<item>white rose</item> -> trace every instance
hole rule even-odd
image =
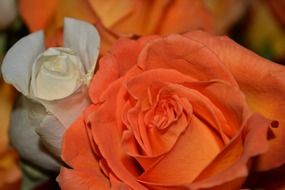
[[[66,18],[64,28],[64,47],[56,47],[45,50],[43,33],[42,31],[33,33],[17,42],[8,52],[4,58],[2,66],[2,72],[4,80],[8,83],[13,85],[17,90],[23,94],[18,100],[11,116],[10,133],[10,139],[12,144],[17,150],[23,159],[44,169],[51,170],[57,170],[60,165],[58,161],[60,154],[62,137],[65,131],[75,119],[90,103],[88,95],[88,85],[93,75],[99,51],[100,40],[97,30],[91,25],[85,22],[69,18]],[[47,150],[44,149],[43,144]]]

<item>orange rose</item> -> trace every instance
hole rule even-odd
[[[62,189],[132,189],[137,190],[156,189],[224,189],[228,190],[240,188],[247,177],[252,165],[258,164],[259,169],[269,169],[280,166],[285,160],[284,137],[284,110],[284,67],[269,62],[242,48],[229,39],[213,37],[201,32],[195,32],[182,35],[172,35],[164,38],[156,36],[142,38],[136,41],[126,39],[122,39],[117,42],[110,53],[101,58],[99,69],[93,79],[89,93],[93,103],[67,131],[64,138],[62,158],[72,169],[62,167],[58,180]],[[269,154],[264,154],[268,147],[268,138],[267,134],[270,120],[278,120],[280,124],[276,121],[272,121],[272,129],[276,137],[269,145]],[[254,164],[252,158],[262,154],[259,162]]]
[[[98,29],[101,35],[103,50],[104,51],[110,47],[117,37],[117,35],[133,35],[158,34],[168,34],[174,32],[186,32],[195,29],[203,29],[208,31],[212,31],[212,21],[211,14],[207,9],[202,1],[198,0],[173,0],[169,1],[163,0],[146,1],[136,0],[86,0],[50,0],[46,1],[30,0],[20,0],[20,13],[31,32],[33,32],[44,28],[49,39],[48,44],[60,43],[64,17],[70,17],[75,18],[99,25]],[[113,32],[106,31],[106,29],[111,31]]]
[[[101,21],[104,26],[111,30],[119,33],[145,35],[143,34],[160,33],[183,32],[193,29],[202,28],[206,30],[211,30],[211,16],[209,12],[202,1],[198,0],[176,0],[170,1],[160,0],[156,0],[152,2],[137,0],[123,0],[119,1],[115,0],[109,0],[105,1],[97,0],[52,0],[41,2],[36,1],[38,0],[20,0],[20,12],[29,28],[32,32],[41,29],[45,28],[49,34],[54,32],[63,26],[63,18],[68,16],[88,21],[92,23]]]

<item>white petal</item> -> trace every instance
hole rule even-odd
[[[14,21],[17,15],[16,1],[14,0],[0,0],[0,30],[5,28]]]
[[[30,93],[35,97],[45,100],[53,100],[65,98],[75,92],[83,83],[85,78],[85,74],[84,69],[79,57],[75,55],[74,51],[68,48],[64,48],[50,48],[48,49],[37,57],[33,65],[32,72],[30,89],[31,89]]]
[[[11,121],[9,130],[10,140],[13,147],[15,147],[20,156],[25,160],[43,169],[57,171],[60,165],[58,161],[48,152],[40,141],[38,134],[36,134],[35,129],[40,126],[40,124],[47,113],[43,107],[39,104],[35,103],[23,96],[20,96],[16,103],[16,105],[11,115]]]
[[[20,40],[9,50],[4,58],[2,65],[2,71],[3,77],[6,83],[12,84],[16,89],[22,93],[27,96],[29,93],[29,88],[31,76],[32,66],[34,61],[39,54],[43,52],[45,48],[44,45],[44,35],[42,31],[33,33],[25,37]]]
[[[60,123],[62,123],[65,128],[68,128],[83,111],[89,104],[90,106],[90,100],[88,96],[88,90],[86,86],[83,86],[74,93],[72,95],[62,99],[53,101],[47,101],[39,100],[43,105],[46,109],[49,112],[53,115],[58,119]]]
[[[53,154],[54,155],[60,158],[61,148],[61,144],[63,136],[64,133],[66,129],[55,116],[51,115],[47,115],[43,120],[39,127],[35,129],[37,133],[40,137],[42,141],[48,150],[52,152]]]
[[[84,70],[92,76],[95,68],[97,59],[99,54],[100,40],[99,34],[95,27],[89,23],[71,18],[65,18],[64,25],[64,47],[66,47],[72,49],[80,56],[81,60],[83,63],[86,70]]]

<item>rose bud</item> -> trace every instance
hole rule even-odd
[[[96,62],[98,56],[100,40],[97,31],[92,25],[75,19],[65,18],[64,35],[64,47],[56,47],[45,49],[43,31],[33,33],[22,39],[13,46],[8,52],[4,58],[2,69],[3,77],[6,82],[13,85],[22,94],[18,99],[12,113],[9,133],[11,143],[17,150],[23,159],[41,168],[51,170],[58,170],[59,164],[54,157],[59,157],[60,153],[62,136],[65,131],[75,119],[90,102],[87,89],[95,68]]]

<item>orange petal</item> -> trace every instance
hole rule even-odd
[[[44,29],[46,33],[48,38],[53,36],[54,34],[59,32],[59,31],[63,26],[64,21],[64,17],[70,17],[78,19],[84,20],[91,23],[96,23],[97,19],[90,6],[87,1],[77,0],[51,0],[43,2],[40,2],[36,0],[20,0],[20,11],[25,21],[28,25],[31,32],[42,29]]]
[[[158,33],[162,34],[181,33],[187,32],[193,30],[201,29],[209,32],[213,32],[213,18],[210,12],[205,6],[203,1],[199,0],[173,0],[165,11],[163,18],[158,29]]]
[[[222,184],[226,184],[229,189],[234,189],[238,186],[240,188],[245,178],[249,174],[248,168],[251,163],[252,158],[265,152],[268,148],[268,142],[267,138],[268,126],[270,121],[257,114],[253,114],[245,123],[244,127],[236,137],[232,141],[208,166],[195,180],[195,182],[186,186],[191,189],[211,189],[214,187],[218,187]],[[239,184],[235,183],[239,182]]]
[[[129,186],[134,189],[141,190],[145,190],[147,189],[136,181],[136,177],[140,171],[140,169],[136,167],[136,164],[132,158],[126,155],[124,150],[121,144],[121,140],[120,135],[121,135],[120,124],[116,117],[117,106],[116,102],[117,96],[113,93],[117,94],[119,91],[122,84],[120,80],[110,86],[105,93],[106,97],[106,101],[105,101],[100,105],[94,111],[88,118],[88,123],[91,127],[92,133],[93,138],[101,154],[105,159],[108,165],[108,166],[117,178],[124,182]]]
[[[109,190],[110,188],[109,182],[106,178],[101,175],[97,175],[97,174],[93,172],[89,172],[89,173],[85,171],[76,170],[69,169],[62,167],[60,171],[60,173],[57,179],[62,190],[63,189],[69,190],[88,189],[96,189]],[[84,162],[84,160],[81,161]]]
[[[93,4],[93,9],[97,12],[102,21],[105,26],[114,31],[121,34],[130,35],[135,35],[133,34],[142,35],[156,33],[156,30],[161,20],[162,19],[167,8],[171,3],[169,1],[161,0],[151,1],[153,2],[136,0],[135,1],[125,0],[117,1],[101,2],[94,0],[90,0],[91,4]],[[116,7],[115,11],[113,7]],[[103,9],[100,7],[103,6]]]
[[[220,143],[217,137],[213,131],[196,117],[193,115],[189,126],[183,135],[181,135],[174,148],[159,162],[154,166],[143,173],[138,179],[143,183],[161,185],[173,186],[178,185],[185,183],[191,183],[199,174],[215,157],[221,150]]]
[[[199,80],[206,81],[216,79],[221,79],[229,82],[233,84],[233,85],[237,85],[236,82],[228,70],[220,61],[214,53],[203,45],[195,40],[190,40],[180,35],[171,35],[163,39],[155,40],[148,44],[142,51],[138,60],[138,66],[144,70],[157,69],[157,68],[172,69],[176,70],[186,75],[190,76]]]
[[[80,116],[65,133],[62,148],[62,159],[69,165],[74,169],[70,169],[63,167],[61,169],[60,174],[57,180],[63,189],[78,189],[85,187],[84,189],[94,188],[98,189],[102,188],[107,190],[109,187],[109,181],[100,170],[99,163],[96,159],[91,148],[84,121],[82,116]]]
[[[269,119],[279,121],[279,127],[272,129],[276,137],[270,141],[270,147],[268,152],[260,157],[258,165],[258,169],[262,170],[266,170],[277,167],[285,163],[285,110],[285,67],[269,61],[263,58],[262,58],[240,46],[229,39],[224,37],[221,38],[213,37],[201,32],[195,32],[193,33],[188,33],[186,36],[191,39],[198,41],[215,53],[216,55],[231,72],[237,81],[242,91],[245,93],[247,102],[249,106],[252,110],[261,114]]]
[[[105,27],[109,28],[117,22],[128,15],[129,15],[133,8],[133,1],[131,0],[110,0],[106,1],[98,0],[88,0],[92,8],[100,18],[100,19]]]
[[[34,0],[19,0],[19,5],[20,13],[24,20],[27,24],[31,32],[32,32],[46,28],[49,22],[53,15],[55,9],[59,0],[40,1]]]
[[[98,20],[97,19],[87,1],[77,0],[59,0],[55,8],[51,19],[46,28],[46,33],[48,37],[54,34],[56,30],[62,28],[64,21],[64,17],[68,17],[75,18],[77,19],[86,21],[90,23],[94,23]]]
[[[91,83],[89,92],[91,99],[94,103],[98,102],[102,93],[110,83],[123,76],[130,70],[130,68],[136,66],[138,56],[141,50],[146,43],[157,37],[153,36],[142,38],[140,40],[136,41],[124,38],[119,39],[114,45],[110,53],[101,58],[99,64],[99,69],[94,76]]]

